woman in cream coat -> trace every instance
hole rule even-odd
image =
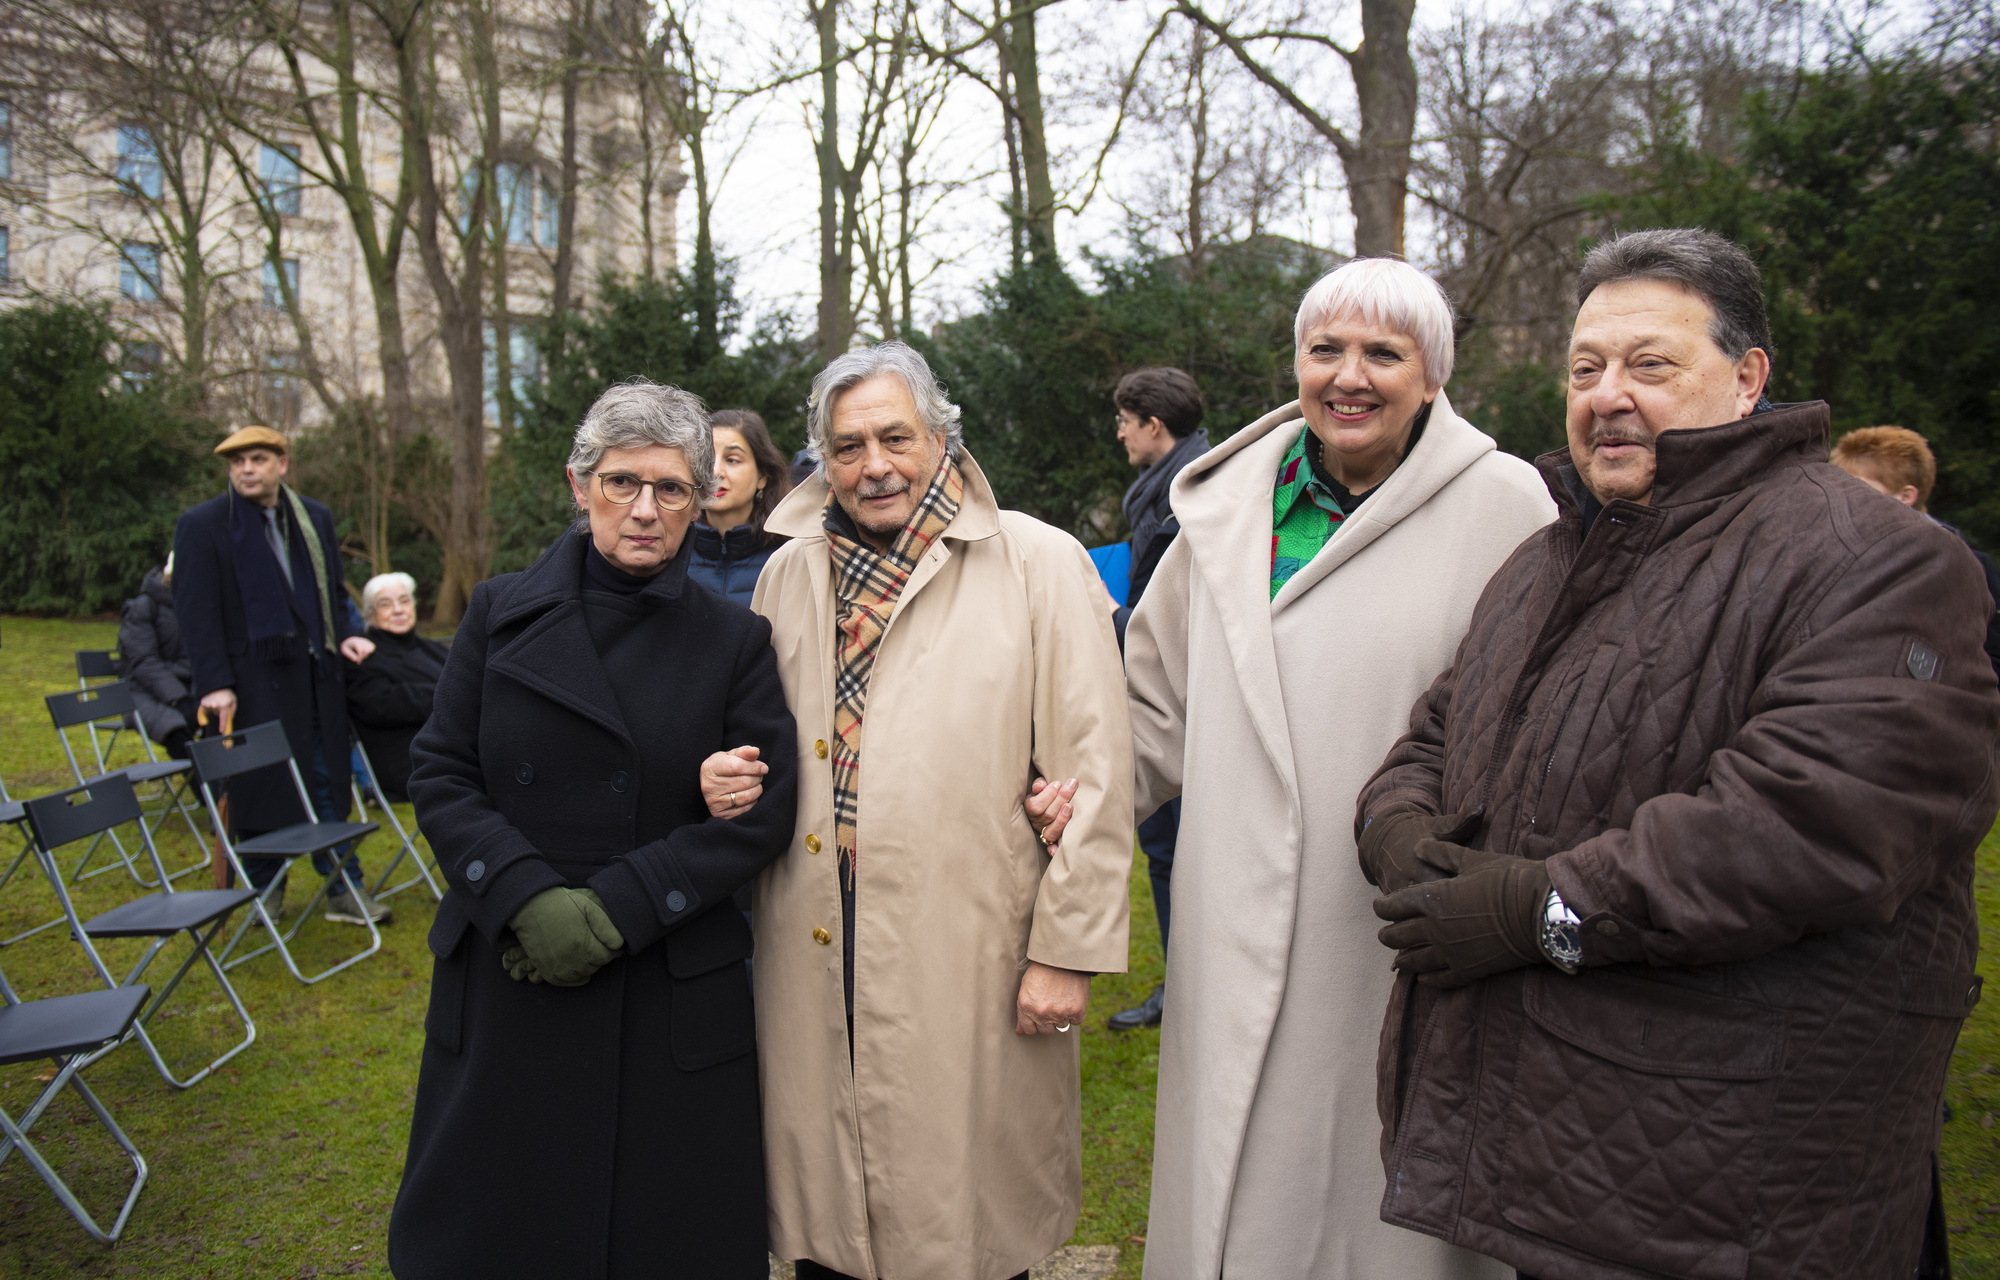
[[[1378,1219],[1383,1189],[1375,1056],[1393,978],[1352,834],[1356,793],[1406,727],[1410,706],[1452,659],[1484,584],[1520,541],[1555,515],[1539,475],[1454,413],[1441,388],[1452,370],[1453,313],[1440,288],[1406,263],[1358,259],[1323,278],[1303,299],[1295,331],[1301,400],[1265,416],[1183,471],[1172,492],[1181,529],[1127,630],[1128,684],[1136,747],[1137,814],[1182,796],[1145,1276],[1165,1280],[1282,1276],[1338,1280],[1508,1277],[1500,1264]]]

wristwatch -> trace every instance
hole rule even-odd
[[[1552,964],[1565,973],[1574,975],[1578,970],[1583,959],[1580,936],[1580,918],[1566,905],[1558,892],[1552,888],[1545,899],[1540,936],[1541,949]]]

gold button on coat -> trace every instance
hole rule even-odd
[[[831,941],[831,934],[824,927],[814,929],[812,935],[815,941],[821,945],[829,945]]]
[[[826,741],[822,739],[815,742],[814,747],[815,752],[818,758],[822,759],[826,759],[828,755],[828,747]]]
[[[815,854],[821,850],[821,842],[815,834],[809,834],[804,838],[804,843],[809,853]]]

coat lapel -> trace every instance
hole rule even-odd
[[[1455,414],[1444,391],[1440,390],[1433,404],[1430,420],[1418,445],[1352,518],[1346,521],[1313,558],[1271,600],[1271,613],[1282,611],[1316,584],[1420,507],[1460,473],[1496,447],[1492,439]]]
[[[947,545],[953,540],[971,542],[991,537],[1000,532],[999,509],[989,481],[968,450],[961,447],[958,459],[964,481],[964,492],[957,515],[920,561],[899,596],[889,629],[907,606],[937,574],[952,552]],[[821,469],[794,488],[767,519],[766,529],[796,539],[824,539],[822,514],[830,489]],[[820,630],[828,639],[827,659],[832,662],[830,609],[830,569],[824,552],[810,557],[816,598],[824,615],[818,619]]]
[[[525,629],[488,655],[488,670],[513,680],[595,722],[628,746],[634,742],[582,615],[581,596],[582,559],[580,541],[566,534],[515,582],[505,598],[496,603],[491,627],[494,633],[532,617]]]
[[[1246,707],[1259,738],[1284,783],[1296,814],[1298,803],[1294,762],[1276,659],[1269,592],[1272,494],[1278,466],[1300,427],[1300,411],[1294,401],[1245,428],[1185,468],[1173,485],[1171,503],[1192,551],[1198,571],[1213,598]]]

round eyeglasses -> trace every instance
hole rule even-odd
[[[649,481],[628,473],[615,472],[611,473],[595,473],[599,491],[606,500],[618,505],[630,505],[636,501],[644,489],[651,487],[655,505],[662,510],[676,512],[687,508],[694,501],[695,491],[687,482],[673,478],[665,478]]]

